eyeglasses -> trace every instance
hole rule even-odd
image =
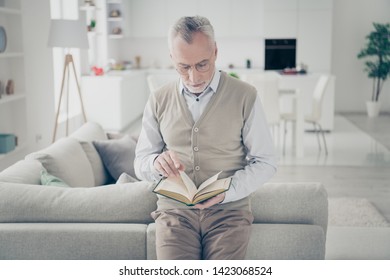
[[[198,72],[207,72],[210,68],[211,64],[209,59],[207,60],[205,60],[198,63],[193,66],[190,65],[180,64],[176,67],[176,69],[180,74],[184,75],[188,75],[189,72],[191,68],[195,68]]]

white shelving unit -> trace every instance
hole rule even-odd
[[[5,133],[14,134],[17,139],[17,144],[16,149],[6,154],[0,154],[1,160],[16,153],[21,150],[26,146],[27,138],[27,114],[26,101],[27,95],[25,89],[25,77],[23,45],[21,4],[21,0],[0,0],[0,24],[6,31],[7,42],[4,52],[0,53],[0,81],[2,85],[2,94],[0,100],[0,133]],[[5,86],[9,80],[14,81],[14,93],[6,94]]]

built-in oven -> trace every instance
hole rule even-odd
[[[288,68],[296,68],[296,39],[265,39],[265,70],[282,70]]]

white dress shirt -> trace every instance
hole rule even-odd
[[[249,195],[266,182],[273,176],[276,171],[276,164],[277,160],[272,139],[259,96],[257,96],[251,112],[242,130],[242,135],[243,143],[246,147],[248,164],[243,170],[238,170],[232,177],[232,181],[230,189],[226,193],[223,203],[241,199]],[[142,127],[136,150],[136,156],[134,165],[136,174],[139,179],[153,181],[159,180],[161,177],[153,165],[155,159],[162,151],[165,145],[162,138],[157,121],[153,114],[149,102],[145,108],[142,123]],[[197,96],[187,91],[181,80],[179,84],[179,90],[184,96],[188,107],[195,122],[199,119],[211,98],[218,88],[220,77],[220,71],[216,71],[211,82],[204,92]]]

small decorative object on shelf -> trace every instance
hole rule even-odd
[[[92,68],[92,72],[93,72],[95,76],[102,76],[104,73],[103,68],[98,67],[94,66]]]
[[[112,10],[110,13],[110,17],[115,18],[117,18],[121,16],[121,14],[120,10]]]
[[[7,81],[6,89],[5,90],[7,95],[15,94],[14,93],[14,81],[11,79]]]
[[[123,34],[122,33],[122,29],[120,27],[116,27],[112,29],[112,34],[117,35]]]
[[[92,19],[91,19],[90,23],[87,27],[87,29],[89,32],[94,31],[94,30],[96,26],[96,20]]]
[[[5,29],[3,26],[0,26],[0,53],[4,52],[6,50],[7,44],[7,37]]]
[[[85,0],[84,3],[85,6],[95,6],[94,1],[92,0]]]
[[[141,56],[136,56],[135,59],[135,67],[136,69],[140,69],[141,67]]]
[[[0,100],[1,98],[4,93],[4,87],[2,82],[0,80]]]
[[[248,59],[246,61],[246,68],[249,69],[251,68],[251,61],[252,60]]]
[[[15,149],[16,143],[16,136],[13,134],[6,134],[0,133],[0,154],[2,154],[10,152]]]

